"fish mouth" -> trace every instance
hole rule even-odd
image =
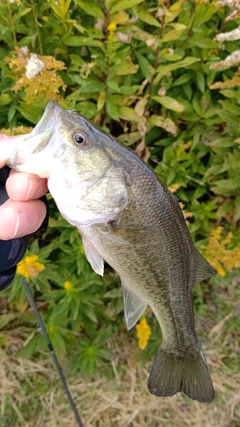
[[[43,150],[48,143],[53,133],[55,132],[59,122],[59,117],[62,111],[62,110],[55,101],[50,101],[47,105],[43,114],[43,115],[38,123],[29,135],[27,142],[29,146],[32,146],[31,154],[35,154]]]
[[[33,130],[30,135],[33,136],[44,130],[52,129],[55,127],[58,120],[59,116],[62,111],[62,110],[55,101],[50,101],[47,105],[43,114],[40,120],[37,124]]]
[[[54,133],[58,131],[60,119],[60,115],[63,111],[56,102],[50,100],[40,120],[31,133],[22,136],[12,148],[11,154],[8,159],[7,164],[12,168],[16,170],[39,175],[41,177],[49,178],[50,171],[51,167],[50,160],[53,151],[56,150],[56,144],[54,136]],[[62,144],[60,140],[58,144]]]

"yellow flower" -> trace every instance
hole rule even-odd
[[[231,242],[233,236],[231,232],[227,234],[226,238],[222,238],[223,227],[218,226],[211,234],[208,245],[206,249],[204,254],[210,263],[217,271],[219,275],[224,276],[226,275],[226,270],[231,272],[233,268],[240,268],[240,248],[236,247],[232,249],[227,248],[228,243]]]
[[[11,136],[23,134],[30,133],[32,129],[32,127],[19,126],[11,129],[7,129],[3,128],[0,130],[0,133],[4,134],[8,136]]]
[[[181,146],[178,148],[177,152],[177,156],[179,156],[183,153],[187,151],[191,146],[192,145],[192,141],[188,141],[190,142],[185,143]]]
[[[116,31],[117,27],[116,23],[112,22],[114,23],[109,24],[108,27],[109,35],[112,36],[113,36]]]
[[[5,62],[9,63],[9,68],[19,77],[12,89],[13,91],[17,92],[24,89],[26,96],[26,103],[29,104],[34,103],[37,99],[56,100],[61,100],[60,90],[64,91],[66,90],[66,86],[61,77],[55,73],[59,70],[63,70],[66,68],[63,62],[55,59],[53,56],[44,56],[29,52],[28,48],[24,47],[20,48],[16,47],[12,53],[12,57],[5,57]]]
[[[192,213],[188,212],[185,211],[184,208],[185,205],[181,202],[180,201],[179,205],[181,209],[185,219],[192,217],[193,215]],[[180,187],[181,186],[177,183],[174,183],[168,187],[168,190],[172,192],[173,193],[175,193]],[[188,220],[187,222],[186,220],[187,225],[189,224]],[[187,145],[186,143],[185,145]]]
[[[182,211],[184,217],[186,221],[187,226],[189,223],[189,221],[187,221],[187,218],[190,218],[194,215],[190,212],[186,212],[184,209],[184,205],[185,206],[182,202],[179,202],[179,205]]]
[[[216,240],[218,241],[220,240],[223,229],[223,227],[219,226],[215,229],[215,230],[211,232],[211,237]]]
[[[177,183],[175,183],[171,185],[168,187],[168,190],[172,192],[173,193],[175,193],[180,187],[181,186]]]
[[[71,291],[73,288],[73,286],[71,282],[69,281],[65,281],[64,283],[64,287],[66,291]]]
[[[38,256],[36,255],[30,255],[32,256],[27,256],[21,261],[20,262],[17,267],[17,273],[25,277],[26,278],[31,277],[36,278],[41,271],[45,268],[43,264],[39,262],[38,261]]]
[[[149,326],[145,317],[144,316],[136,326],[137,331],[138,343],[140,349],[144,349],[147,345],[151,332],[150,326]]]

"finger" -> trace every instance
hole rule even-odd
[[[0,240],[6,240],[21,237],[32,233],[36,231],[41,225],[46,215],[46,207],[44,203],[40,200],[33,200],[25,202],[16,202],[9,199],[0,208]]]
[[[44,195],[48,190],[47,184],[47,180],[39,177],[36,175],[11,170],[10,175],[6,183],[6,189],[9,196],[11,200],[18,201],[24,201],[33,199],[37,199]]]

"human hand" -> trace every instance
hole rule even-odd
[[[47,185],[47,180],[34,175],[11,170],[9,177],[6,182],[6,188],[9,198],[4,204],[0,206],[0,240],[6,240],[21,237],[33,233],[40,227],[46,216],[46,205],[38,198],[45,194],[48,190]]]

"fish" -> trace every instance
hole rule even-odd
[[[124,311],[127,328],[131,329],[143,314],[148,305],[156,316],[162,332],[162,341],[149,375],[148,386],[150,393],[157,396],[172,396],[181,391],[191,398],[200,402],[211,402],[214,397],[214,390],[207,362],[195,329],[191,291],[195,284],[217,273],[195,247],[177,199],[158,178],[150,168],[132,151],[120,143],[116,139],[76,112],[62,109],[56,102],[51,101],[47,106],[42,117],[31,133],[11,138],[0,142],[1,161],[16,170],[35,174],[48,179],[48,188],[57,205],[62,216],[71,224],[77,227],[81,233],[86,256],[94,271],[101,276],[104,272],[104,260],[120,275],[123,293]]]

